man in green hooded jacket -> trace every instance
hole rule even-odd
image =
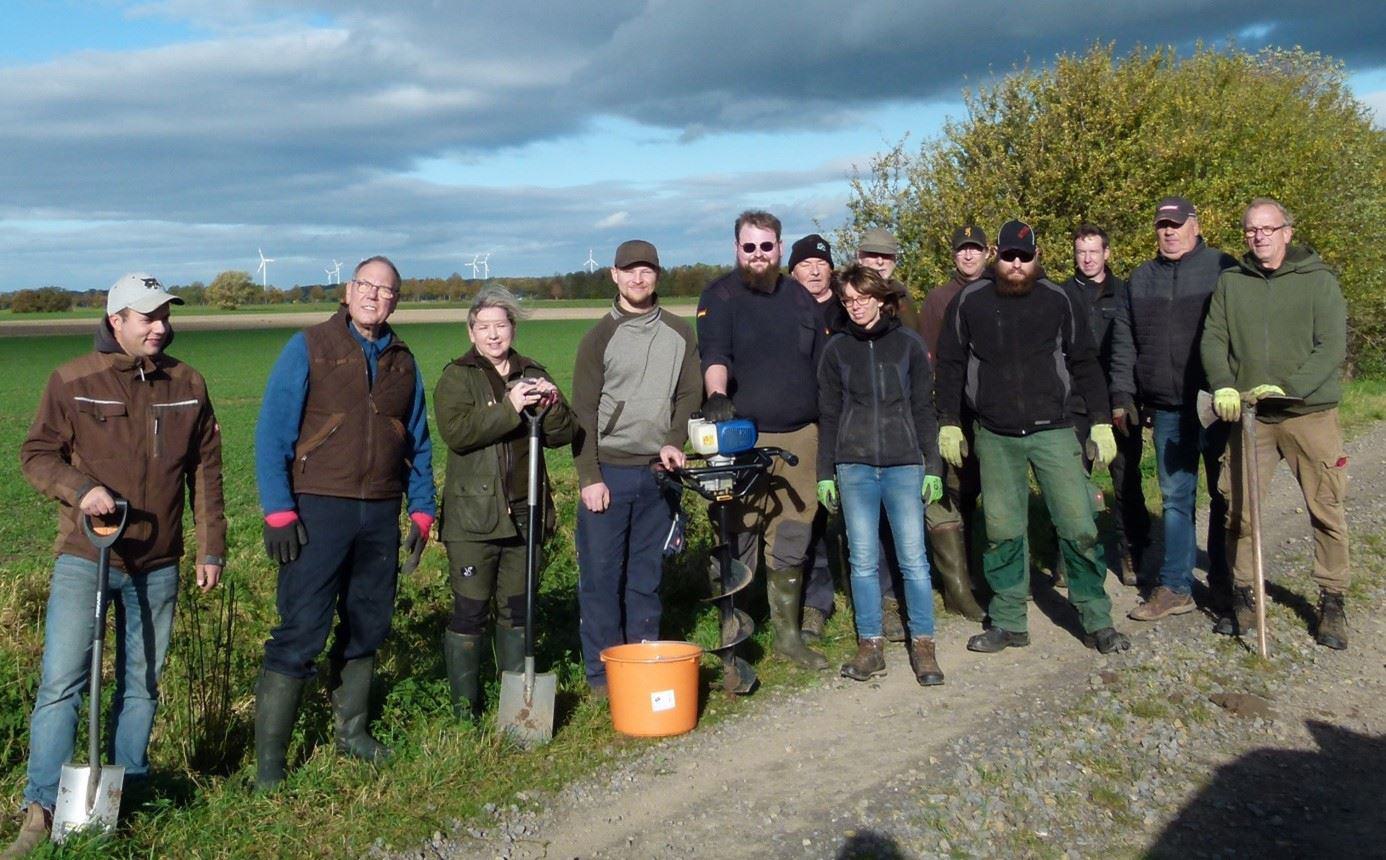
[[[1308,246],[1291,244],[1294,231],[1291,214],[1275,199],[1255,198],[1243,213],[1243,230],[1248,250],[1236,267],[1222,271],[1213,294],[1201,344],[1201,355],[1219,419],[1239,421],[1244,401],[1258,403],[1255,426],[1259,487],[1264,496],[1279,461],[1283,458],[1301,486],[1315,541],[1313,580],[1321,587],[1316,641],[1335,650],[1348,646],[1344,596],[1349,584],[1348,537],[1344,506],[1348,467],[1339,423],[1340,377],[1346,355],[1346,304],[1333,271]],[[1221,482],[1229,500],[1227,535],[1235,588],[1233,617],[1219,621],[1218,632],[1248,636],[1254,629],[1252,538],[1247,491],[1248,468],[1240,434],[1233,433],[1229,443],[1229,468],[1222,471]]]

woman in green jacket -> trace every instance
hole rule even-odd
[[[576,426],[568,404],[543,366],[512,349],[520,309],[516,298],[502,287],[488,287],[479,293],[468,311],[468,331],[473,348],[444,367],[433,397],[438,431],[449,450],[439,533],[448,553],[453,609],[442,642],[454,709],[459,716],[473,715],[480,703],[478,678],[482,641],[493,606],[496,618],[496,664],[499,671],[522,671],[523,662],[529,451],[525,409],[548,409],[542,423],[546,447],[568,446]],[[554,528],[554,506],[546,477],[543,501],[545,536]]]

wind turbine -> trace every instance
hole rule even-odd
[[[588,270],[589,274],[594,273],[598,267],[598,265],[593,256],[593,250],[589,247],[589,255],[583,266]]]
[[[323,269],[329,278],[329,284],[340,284],[340,269],[341,263],[333,259],[333,267],[329,269]]]
[[[266,258],[263,253],[262,249],[257,249],[260,261],[256,271],[262,275],[262,289],[267,288],[267,263],[275,262],[275,258]]]
[[[478,279],[478,273],[480,265],[479,261],[480,259],[480,255],[475,253],[473,259],[469,264],[472,270],[472,279]]]
[[[489,259],[490,253],[488,252],[480,257],[479,263],[482,268],[482,279],[489,279]]]

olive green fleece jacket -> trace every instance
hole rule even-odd
[[[1201,343],[1201,356],[1211,391],[1229,387],[1244,392],[1263,384],[1276,385],[1301,402],[1278,413],[1280,417],[1325,410],[1337,405],[1341,396],[1340,378],[1346,355],[1346,304],[1335,275],[1316,253],[1304,246],[1290,245],[1282,266],[1270,272],[1261,268],[1250,252],[1220,275],[1212,297]],[[1274,421],[1277,412],[1261,416]]]

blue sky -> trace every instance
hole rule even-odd
[[[672,3],[646,0],[468,2],[341,0],[4,0],[0,13],[0,248],[5,256],[0,291],[55,283],[73,289],[104,288],[125,271],[145,268],[171,284],[210,279],[225,268],[255,269],[257,247],[273,258],[269,282],[282,286],[325,281],[324,266],[381,252],[393,256],[407,276],[446,276],[488,251],[493,276],[542,274],[579,269],[589,249],[604,263],[621,240],[637,236],[655,241],[666,264],[728,261],[731,220],[748,205],[770,208],[784,219],[787,239],[843,223],[849,174],[907,134],[916,142],[936,133],[944,117],[961,113],[960,92],[1026,61],[1040,65],[1062,51],[1082,51],[1095,41],[1189,46],[1236,38],[1243,47],[1299,44],[1343,59],[1357,94],[1386,118],[1386,28],[1375,4],[1174,0],[1163,3],[1060,2],[947,4],[926,0]]]

